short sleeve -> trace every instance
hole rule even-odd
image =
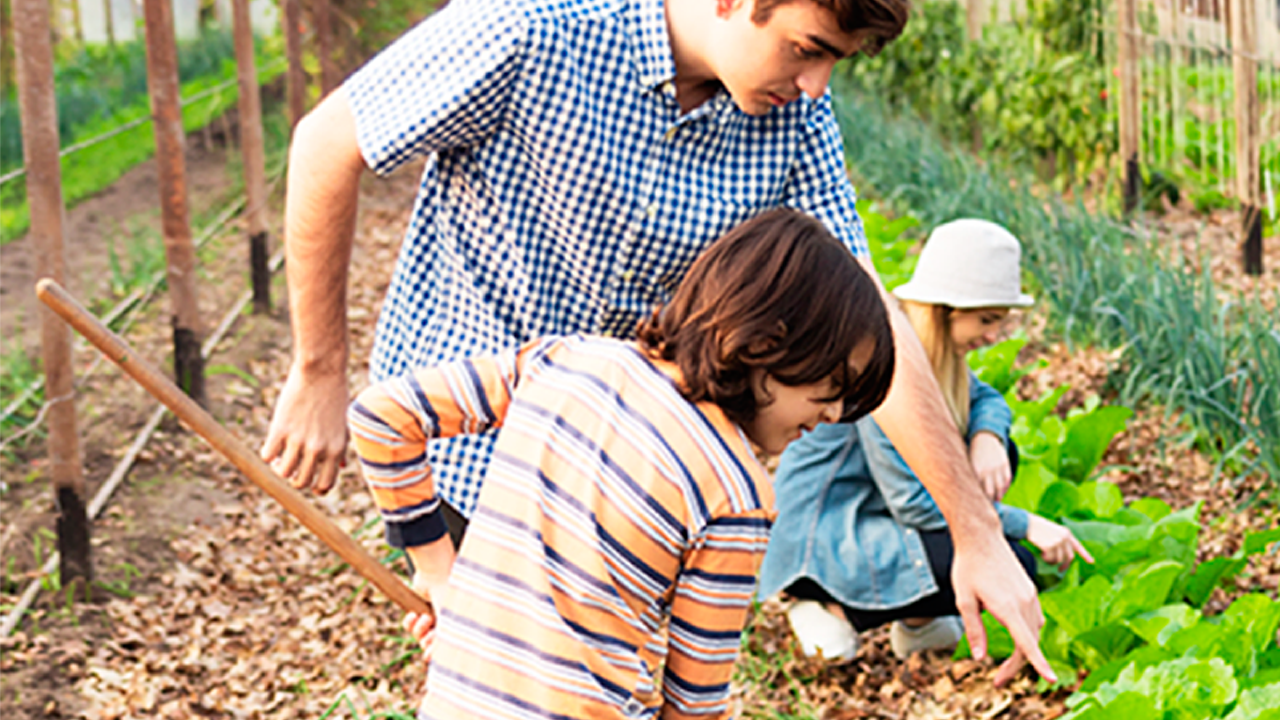
[[[856,211],[856,194],[845,168],[843,144],[828,91],[822,98],[814,102],[807,120],[795,163],[784,194],[783,204],[805,212],[817,218],[858,257],[867,257],[869,253],[863,224]]]
[[[489,0],[456,0],[441,11],[427,18],[366,64],[342,86],[355,116],[359,147],[368,166],[382,176],[417,155],[473,144],[492,132],[502,118],[513,80],[519,71],[527,33],[527,17],[518,3]]]

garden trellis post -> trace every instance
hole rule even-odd
[[[203,357],[200,348],[200,329],[195,270],[195,256],[190,227],[184,151],[185,140],[180,105],[178,68],[172,0],[144,0],[144,16],[148,78],[160,189],[161,210],[174,341],[174,371],[177,384],[198,403],[205,405]]]
[[[333,55],[332,15],[331,11],[330,0],[312,0],[312,11],[317,43],[317,50],[321,72],[321,84],[322,94],[326,95],[338,85],[338,72]]]
[[[254,313],[264,314],[270,312],[270,279],[266,204],[267,200],[261,102],[256,70],[253,33],[248,0],[232,0],[234,33],[234,44],[239,80],[239,100],[240,140],[243,162],[246,199],[246,217],[249,233],[251,279]]]
[[[1242,224],[1242,259],[1245,272],[1251,275],[1261,275],[1263,271],[1262,227],[1260,109],[1257,79],[1257,14],[1253,0],[1231,0],[1228,22],[1233,59],[1233,73],[1235,86],[1236,168],[1236,193],[1243,209]]]
[[[24,163],[31,222],[30,235],[37,250],[38,276],[64,281],[63,238],[64,207],[62,198],[50,9],[47,0],[13,0],[18,100],[21,114]],[[42,307],[39,314],[47,412],[49,474],[54,488],[59,515],[56,524],[62,586],[92,580],[88,521],[83,497],[85,489],[75,410],[70,330],[48,307]]]
[[[986,8],[985,0],[966,0],[966,14],[968,39],[971,41],[980,40],[982,36],[982,31],[985,18]]]
[[[1122,163],[1123,202],[1125,213],[1133,212],[1138,205],[1141,188],[1139,161],[1140,124],[1139,45],[1136,0],[1117,0],[1119,26],[1118,39],[1118,52],[1120,79],[1119,145]]]
[[[287,66],[287,102],[291,127],[295,126],[305,112],[305,97],[307,82],[302,64],[301,11],[300,0],[282,0],[285,31]]]
[[[966,0],[967,35],[969,42],[981,41],[985,11],[985,0]],[[980,121],[975,117],[972,121],[971,135],[972,151],[976,154],[981,153],[983,146],[983,131]]]

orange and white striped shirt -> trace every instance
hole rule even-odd
[[[535,341],[517,351],[417,370],[364,391],[349,411],[354,442],[373,495],[389,526],[418,524],[438,504],[425,454],[427,440],[500,427],[495,453],[446,590],[436,601],[438,626],[421,717],[438,718],[716,718],[729,716],[729,681],[775,511],[771,484],[740,429],[713,403],[690,404],[678,394],[676,366],[647,356],[635,343],[576,336]]]

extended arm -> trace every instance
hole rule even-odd
[[[500,3],[473,3],[472,11],[436,13],[400,38],[329,95],[295,129],[288,172],[285,229],[286,257],[294,340],[294,360],[277,404],[262,454],[299,487],[310,486],[320,494],[332,487],[345,452],[346,437],[343,413],[348,399],[346,293],[360,175],[366,166],[383,176],[412,159],[439,150],[480,142],[499,123],[518,66],[526,27],[522,16]]]
[[[293,359],[260,454],[297,487],[312,486],[317,493],[327,492],[333,484],[343,460],[347,438],[344,417],[347,400],[347,281],[357,208],[359,179],[365,166],[357,144],[354,118],[343,92],[333,92],[297,124],[290,150],[285,216],[286,271],[293,338]]]
[[[1008,543],[1003,539],[1000,520],[990,500],[982,493],[959,432],[946,407],[924,350],[894,298],[884,292],[895,336],[897,363],[892,387],[884,404],[872,416],[931,494],[949,525],[955,549],[952,580],[957,602],[975,658],[985,657],[986,639],[979,612],[986,608],[1009,630],[1017,649],[996,675],[997,684],[1010,680],[1028,659],[1042,676],[1052,681],[1057,679],[1039,647],[1038,638],[1044,620],[1034,585],[1021,569]],[[869,258],[860,258],[869,273],[876,274]]]

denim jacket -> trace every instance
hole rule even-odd
[[[946,523],[933,499],[873,419],[867,417],[854,424],[821,425],[790,445],[781,457],[775,481],[778,514],[761,572],[758,597],[769,597],[804,577],[815,581],[842,604],[869,611],[897,608],[939,591],[918,531],[945,529]],[[1006,400],[993,388],[970,374],[969,441],[979,431],[991,431],[1007,442],[1012,415]],[[1026,511],[996,504],[1006,536],[1025,538],[1028,518]]]

